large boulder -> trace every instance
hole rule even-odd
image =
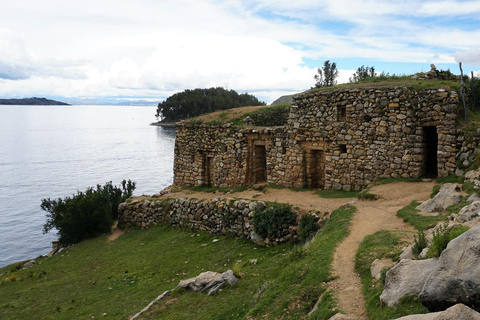
[[[427,279],[422,291],[419,296],[421,302],[431,311],[435,311],[444,310],[449,307],[458,303],[462,303],[480,312],[480,223],[476,226],[451,241],[447,246],[438,259],[438,263]]]
[[[381,275],[383,270],[391,267],[394,263],[391,259],[375,259],[372,264],[370,268],[371,276],[377,280],[381,279]]]
[[[456,215],[454,219],[459,222],[464,223],[470,221],[479,217],[480,215],[480,201],[475,201],[469,205],[462,208],[458,214]]]
[[[181,288],[190,289],[194,291],[202,291],[209,290],[208,295],[217,292],[227,283],[232,286],[238,281],[234,274],[232,270],[228,270],[225,272],[220,274],[220,273],[208,271],[202,273],[196,277],[180,281],[176,288]]]
[[[476,320],[480,319],[480,314],[474,310],[462,304],[458,304],[451,307],[444,311],[425,314],[421,314],[405,316],[395,320]]]
[[[417,295],[421,292],[425,282],[425,280],[435,267],[437,263],[437,258],[422,260],[412,260],[406,259],[401,261],[386,273],[385,287],[383,292],[380,297],[381,302],[390,307],[397,305],[401,298],[410,295]]]
[[[441,186],[439,191],[435,197],[424,202],[420,205],[415,208],[425,213],[429,213],[438,215],[444,211],[448,206],[452,205],[457,204],[461,201],[460,186],[455,183],[447,183]]]

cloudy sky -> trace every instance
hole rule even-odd
[[[375,66],[377,71],[406,74],[429,70],[432,62],[440,69],[449,69],[458,75],[458,60],[463,62],[465,72],[480,71],[480,1],[447,0],[441,1],[405,0],[169,0],[84,0],[80,1],[60,0],[0,0],[0,98],[41,96],[51,98],[81,99],[143,99],[158,102],[177,92],[187,89],[219,86],[254,94],[262,100],[270,102],[279,96],[305,90],[313,86],[316,69],[326,60],[335,61],[341,72],[339,82],[346,82],[356,68],[362,65]]]

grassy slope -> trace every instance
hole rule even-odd
[[[272,248],[257,248],[250,242],[223,237],[217,243],[213,243],[214,236],[201,233],[197,236],[190,233],[164,227],[157,227],[146,230],[130,232],[110,243],[103,237],[88,241],[74,247],[66,252],[48,259],[43,259],[36,266],[15,272],[16,282],[7,281],[0,285],[0,319],[32,319],[32,317],[50,319],[66,319],[99,317],[106,312],[110,318],[123,319],[139,311],[162,292],[175,287],[179,280],[195,276],[206,270],[222,272],[232,267],[236,260],[247,261],[254,258],[259,259],[257,266],[250,264],[244,267],[244,272],[248,275],[234,288],[227,288],[217,297],[207,297],[198,293],[186,294],[191,300],[187,306],[179,306],[178,311],[186,318],[201,318],[206,319],[216,313],[243,314],[248,310],[251,295],[264,279],[274,276],[281,265],[286,245]],[[1,278],[9,277],[13,274],[4,274]],[[6,272],[7,268],[2,268],[0,274]]]
[[[36,266],[11,273],[9,267],[0,269],[0,319],[24,319],[39,318],[48,319],[99,318],[105,312],[109,318],[124,319],[136,313],[165,290],[173,289],[180,280],[195,276],[206,270],[222,272],[237,264],[245,275],[234,287],[226,287],[220,294],[208,297],[203,293],[177,291],[156,306],[142,318],[151,319],[221,319],[244,318],[249,314],[254,318],[297,318],[308,313],[327,286],[321,283],[331,280],[330,267],[335,246],[345,236],[354,208],[345,208],[336,212],[315,240],[305,248],[289,245],[266,248],[258,247],[248,241],[178,230],[167,227],[156,227],[127,233],[113,242],[108,242],[105,236],[84,242],[51,258],[40,259]],[[325,294],[325,302],[317,313],[318,319],[334,313],[329,309],[335,306],[330,296]],[[250,263],[249,259],[259,259],[257,264]],[[16,281],[4,280],[14,275]],[[212,243],[214,238],[219,238],[220,242]]]

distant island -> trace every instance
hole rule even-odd
[[[31,97],[33,98],[12,99],[0,99],[0,105],[69,105],[69,104],[62,102],[57,101],[44,98],[43,98]]]

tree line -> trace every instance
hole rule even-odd
[[[253,95],[246,93],[240,94],[233,90],[227,90],[221,87],[216,88],[187,90],[173,95],[162,102],[158,104],[156,115],[157,119],[163,117],[163,122],[174,122],[185,119],[220,110],[224,110],[244,106],[252,106],[265,105],[265,102],[260,101]]]

